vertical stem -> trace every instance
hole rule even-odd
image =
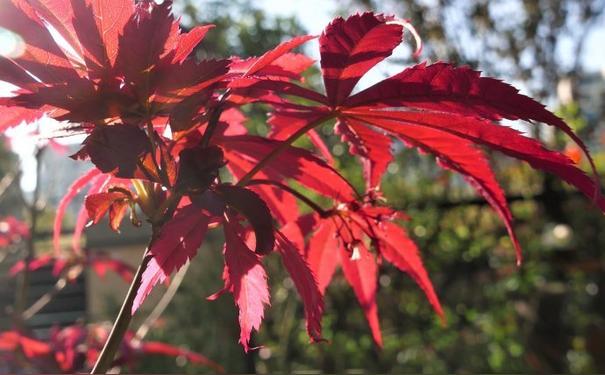
[[[35,250],[35,242],[37,231],[38,212],[38,207],[40,192],[41,166],[42,168],[41,160],[46,147],[37,148],[35,155],[36,161],[36,181],[32,195],[32,201],[28,206],[30,225],[30,235],[26,244],[24,260],[24,269],[18,281],[16,289],[15,306],[14,316],[16,328],[24,329],[24,323],[22,318],[22,314],[27,305],[28,287],[30,276],[29,266],[34,256]]]
[[[148,254],[148,250],[152,245],[156,237],[154,234],[143,256],[141,263],[138,268],[114,324],[106,342],[90,374],[103,374],[107,372],[111,365],[132,319],[132,308],[135,297],[141,283],[143,273],[152,257]]]

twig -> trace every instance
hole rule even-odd
[[[270,162],[272,161],[294,143],[299,138],[310,130],[311,130],[322,124],[335,116],[330,114],[317,120],[312,122],[301,128],[285,140],[270,152],[261,160],[245,175],[238,181],[237,186],[244,186],[263,168]]]
[[[224,109],[224,105],[227,99],[231,93],[231,89],[229,88],[222,94],[218,100],[216,105],[211,111],[206,129],[203,134],[200,143],[203,147],[207,147],[219,123],[220,117]]]
[[[142,324],[140,325],[135,334],[135,339],[139,340],[143,340],[151,328],[160,317],[173,299],[185,276],[191,263],[188,263],[180,269],[174,277],[168,288],[158,303]]]
[[[2,200],[9,187],[16,181],[19,174],[17,173],[6,173],[0,181],[0,201]]]
[[[63,276],[57,280],[52,289],[46,293],[42,296],[28,308],[22,313],[21,318],[25,321],[30,319],[52,301],[67,285],[68,280],[67,276]]]
[[[15,325],[20,328],[23,328],[22,312],[26,308],[28,287],[30,274],[29,265],[34,256],[35,248],[35,242],[37,231],[37,221],[39,212],[38,207],[38,203],[40,194],[41,166],[41,160],[46,147],[42,147],[37,149],[35,156],[36,160],[36,181],[32,197],[32,201],[28,208],[30,216],[30,235],[27,240],[24,259],[24,269],[18,282],[16,290],[15,307],[14,313]]]
[[[246,183],[246,186],[255,185],[272,185],[277,187],[282,190],[289,193],[300,200],[312,209],[318,213],[321,217],[325,217],[329,216],[330,212],[322,208],[310,199],[294,189],[284,184],[277,181],[262,179],[256,179],[250,180]]]

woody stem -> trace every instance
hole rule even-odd
[[[132,317],[132,309],[133,303],[142,280],[142,275],[148,264],[151,259],[148,251],[157,236],[153,236],[133,279],[123,303],[106,342],[90,374],[104,374],[110,369],[116,353],[130,324]]]

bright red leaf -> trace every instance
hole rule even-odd
[[[181,267],[196,254],[204,239],[208,226],[210,218],[203,209],[193,203],[177,210],[173,218],[164,225],[158,237],[149,248],[148,252],[149,262],[142,276],[142,280],[132,307],[132,313],[136,312],[156,284],[165,280],[173,272]]]
[[[225,284],[229,286],[239,311],[240,337],[239,341],[246,352],[250,349],[249,343],[252,330],[259,330],[264,314],[264,306],[269,304],[269,292],[266,273],[260,262],[259,256],[249,249],[238,233],[228,224],[225,228],[225,245],[224,254],[228,280]]]

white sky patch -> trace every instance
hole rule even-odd
[[[66,123],[57,121],[46,116],[35,122],[27,124],[23,123],[6,131],[12,150],[18,154],[20,161],[21,178],[20,185],[25,192],[30,192],[34,190],[36,182],[36,161],[35,156],[36,148],[47,144],[49,138],[66,125]],[[84,139],[86,135],[77,135],[73,136],[53,139],[58,144],[67,146],[81,143]]]

